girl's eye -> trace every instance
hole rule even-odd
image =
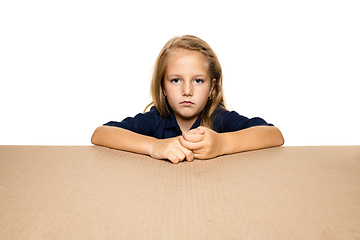
[[[179,79],[175,78],[176,79],[172,79],[171,82],[175,83],[179,83],[181,81]]]
[[[198,84],[203,82],[203,80],[201,79],[195,79],[194,82]]]

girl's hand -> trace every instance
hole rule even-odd
[[[193,152],[190,150],[181,145],[179,140],[177,136],[176,138],[162,139],[157,139],[152,147],[151,146],[150,156],[157,159],[169,159],[171,162],[176,164],[186,159],[186,160],[190,162],[193,161],[194,157]]]
[[[202,159],[206,159],[215,157],[223,154],[223,142],[220,134],[210,129],[201,126],[188,132],[183,134],[179,139],[182,146],[192,151],[195,158]]]

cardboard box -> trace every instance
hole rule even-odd
[[[0,239],[264,239],[360,239],[360,146],[284,147],[280,147],[241,153],[218,157],[210,160],[196,160],[175,165],[165,160],[156,160],[147,156],[95,146],[0,146]]]

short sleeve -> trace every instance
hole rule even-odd
[[[237,131],[256,126],[272,126],[274,125],[268,123],[263,119],[259,117],[249,118],[246,117],[241,115],[234,111],[229,111],[225,109],[221,109],[215,113],[217,115],[213,118],[214,120],[213,125],[214,131],[221,133],[224,132],[232,132]]]
[[[145,113],[140,113],[138,114],[134,117],[128,117],[121,121],[122,122],[111,121],[103,125],[106,126],[111,126],[118,127],[140,134],[150,136],[152,135],[153,131],[155,125],[159,115],[154,107],[152,107],[150,111]]]

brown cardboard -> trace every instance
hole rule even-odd
[[[156,160],[147,156],[94,146],[0,146],[0,239],[360,239],[360,146],[284,147],[273,148],[230,155],[204,161],[196,160],[191,163],[185,162],[175,165],[163,160]]]

